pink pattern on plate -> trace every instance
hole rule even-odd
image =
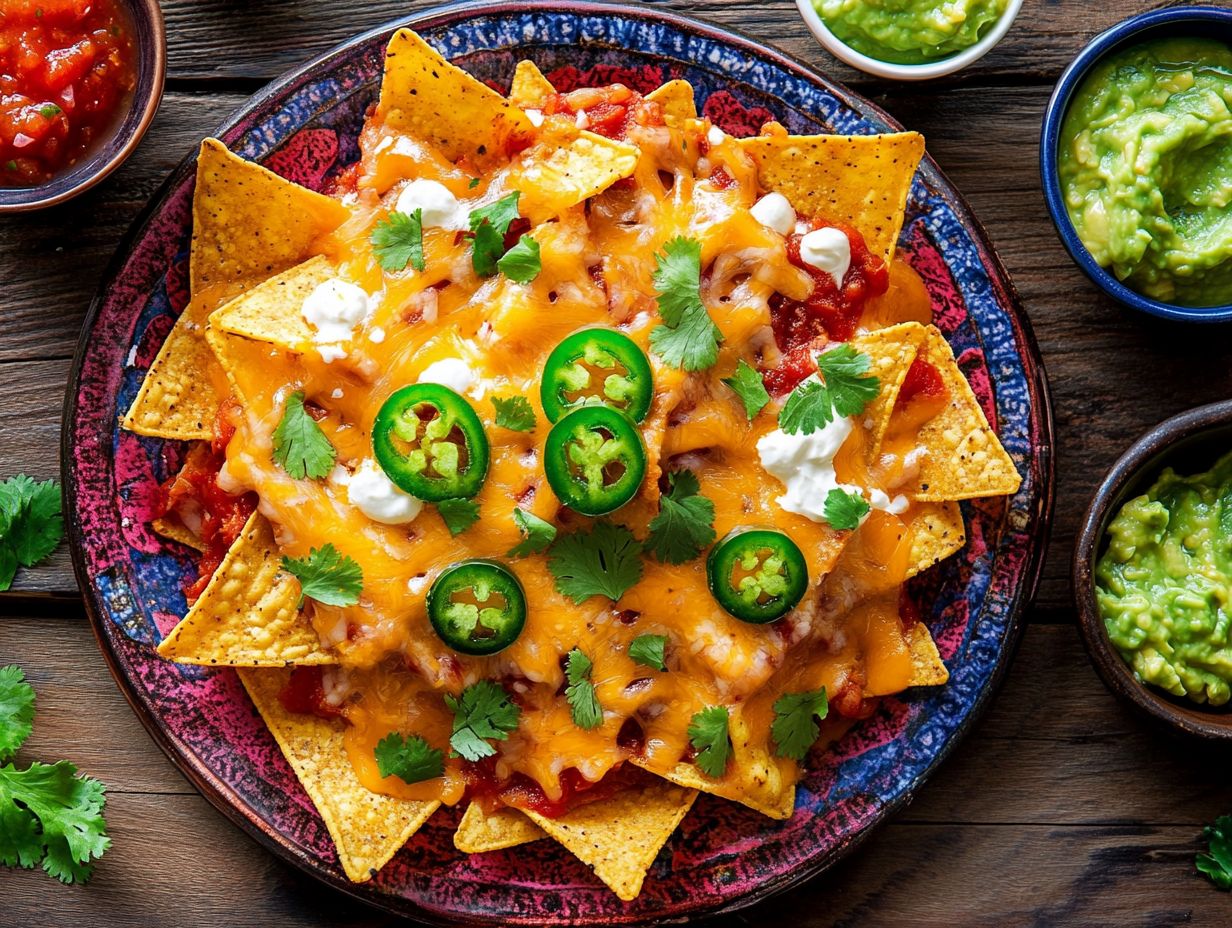
[[[148,522],[156,516],[160,502],[159,484],[154,475],[149,459],[139,438],[134,433],[119,431],[115,456],[116,480],[119,493],[124,502],[125,517],[121,521],[122,533],[127,544],[144,554],[159,554],[163,543],[151,532]]]
[[[923,280],[931,296],[934,322],[943,333],[952,334],[966,322],[968,312],[966,305],[942,254],[932,241],[922,222],[917,222],[911,228],[907,243],[899,250]]]
[[[332,129],[317,128],[301,130],[285,145],[266,159],[264,166],[283,177],[314,190],[320,189],[325,178],[337,160],[339,149],[338,136]]]
[[[746,107],[731,93],[725,90],[713,92],[706,100],[702,113],[723,130],[736,137],[746,137],[758,135],[764,123],[775,120],[775,115],[767,109],[758,106]]]

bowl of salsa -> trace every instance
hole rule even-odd
[[[1072,585],[1084,642],[1096,668],[1110,690],[1138,710],[1179,733],[1232,743],[1232,400],[1195,408],[1158,424],[1133,444],[1108,472],[1087,510],[1074,548]]]
[[[1048,105],[1041,134],[1040,169],[1047,206],[1064,246],[1090,279],[1121,304],[1161,317],[1196,322],[1232,321],[1232,10],[1214,7],[1171,7],[1137,15],[1093,38],[1063,73]]]
[[[0,5],[0,212],[31,210],[60,203],[92,187],[118,167],[138,144],[158,108],[164,80],[166,51],[163,21],[157,0],[5,0]]]

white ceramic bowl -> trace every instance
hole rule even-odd
[[[960,52],[945,58],[920,64],[901,64],[882,61],[860,53],[837,38],[813,7],[812,0],[796,0],[797,6],[805,23],[821,45],[837,58],[862,71],[883,78],[907,81],[925,80],[954,73],[982,58],[1004,37],[1020,11],[1023,0],[1010,0],[1000,18],[977,43]]]

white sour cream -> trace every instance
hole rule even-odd
[[[351,476],[347,486],[348,500],[357,508],[372,520],[385,524],[396,525],[409,523],[419,515],[423,508],[421,501],[405,492],[391,482],[374,460],[366,458]]]
[[[836,286],[841,287],[851,261],[850,243],[846,235],[838,229],[828,227],[809,232],[803,236],[800,242],[800,257],[803,262],[827,273],[834,279]]]
[[[419,376],[418,383],[433,383],[445,386],[461,394],[466,392],[476,381],[475,373],[465,362],[458,358],[444,358],[429,365]]]
[[[527,109],[524,112],[528,120],[533,126],[538,127],[542,125],[545,118],[541,110],[536,109]]]
[[[771,192],[762,197],[751,207],[750,212],[753,218],[761,224],[785,236],[793,231],[796,221],[796,213],[788,200],[781,193]]]
[[[320,345],[328,345],[352,339],[355,326],[365,319],[369,311],[369,295],[357,285],[336,277],[319,284],[304,300],[301,307],[302,316],[314,328],[314,340]]]
[[[710,146],[716,146],[720,144],[727,138],[727,134],[717,127],[712,125],[708,130],[707,135],[707,141]]]
[[[787,493],[777,498],[778,505],[786,511],[802,515],[816,522],[824,522],[824,501],[830,491],[841,486],[837,480],[834,467],[834,458],[854,427],[851,420],[843,417],[837,417],[824,427],[809,434],[788,434],[777,428],[764,436],[756,443],[763,469],[783,483]]]
[[[399,212],[410,215],[417,209],[422,209],[422,222],[425,227],[438,227],[451,230],[465,230],[469,228],[468,221],[469,212],[447,187],[436,181],[425,179],[415,179],[406,185],[398,195],[395,208]]]
[[[871,507],[895,515],[901,514],[909,507],[909,501],[905,495],[900,494],[890,498],[883,490],[873,488],[869,491],[868,500]]]

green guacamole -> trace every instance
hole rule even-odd
[[[1209,472],[1183,478],[1168,468],[1146,494],[1128,501],[1108,526],[1108,548],[1096,567],[1096,599],[1111,641],[1140,679],[1198,703],[1224,705],[1232,695],[1232,494],[1232,456],[1222,457]]]
[[[1001,16],[1007,5],[1007,0],[812,0],[815,9],[832,33],[848,46],[869,57],[888,62],[903,64],[921,64],[952,56],[975,44]]]
[[[1232,303],[1232,49],[1217,40],[1174,38],[1148,42],[1117,53],[1092,70],[1073,99],[1062,126],[1059,151],[1059,174],[1069,217],[1093,258],[1133,290],[1160,301],[1195,307]]]

